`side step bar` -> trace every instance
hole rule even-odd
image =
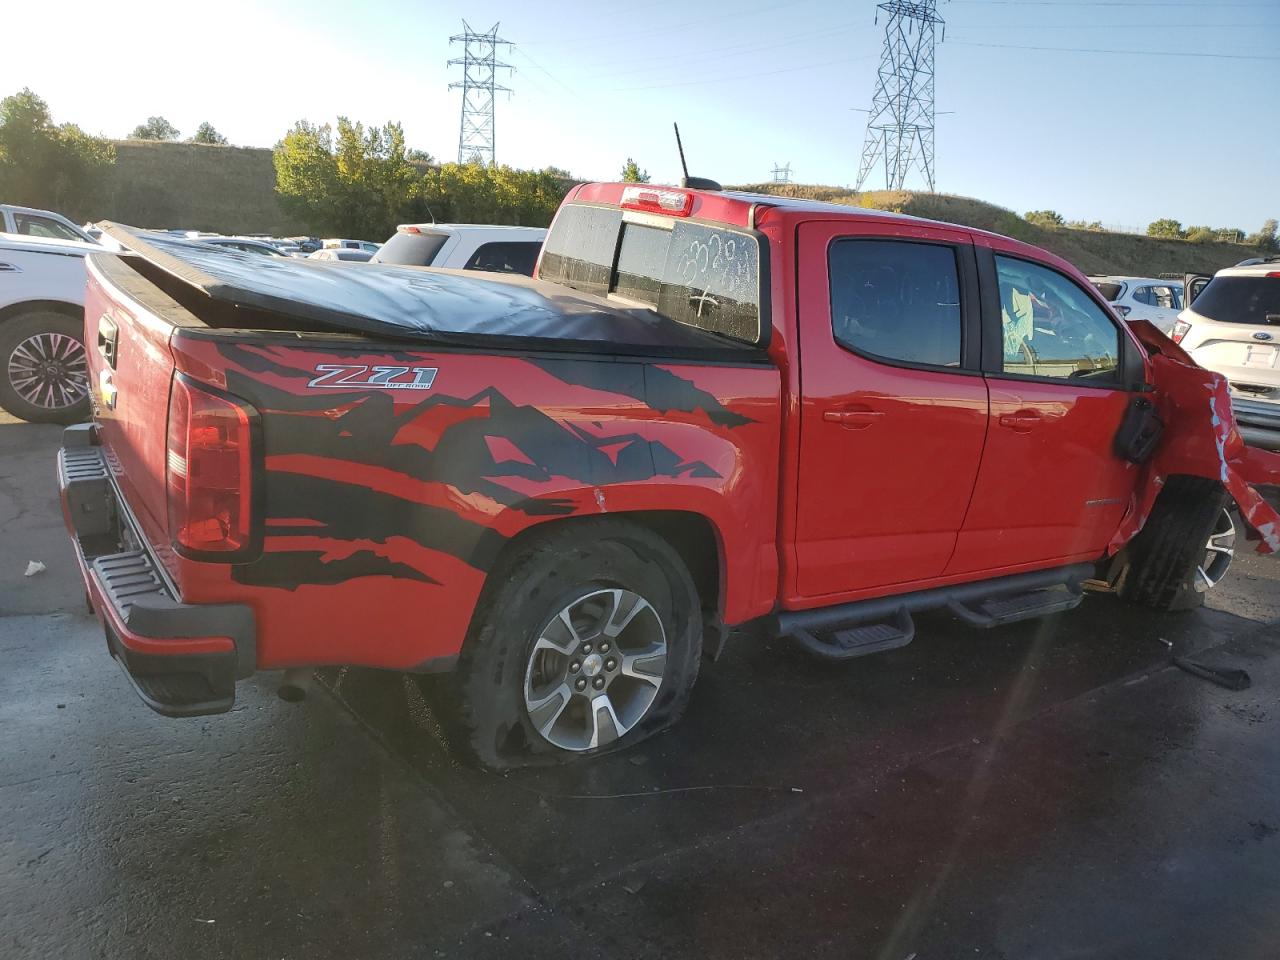
[[[1094,575],[1094,565],[1086,563],[880,598],[803,611],[784,611],[776,616],[777,634],[791,637],[807,651],[825,659],[844,660],[906,646],[915,636],[912,612],[946,607],[971,626],[988,628],[1069,610],[1083,601],[1083,582]]]

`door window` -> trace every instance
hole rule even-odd
[[[962,352],[962,327],[957,260],[953,247],[924,243],[862,239],[840,239],[831,244],[828,257],[833,335],[838,344],[855,352],[893,361],[931,366],[960,367]]]
[[[1019,259],[997,256],[996,263],[1000,297],[1003,338],[1003,369],[1005,373],[1040,377],[1112,380],[1118,377],[1120,346],[1120,330],[1091,297],[1065,276],[1051,269]]]
[[[1169,286],[1145,286],[1138,289],[1133,296],[1135,300],[1149,306],[1166,309],[1181,309],[1179,299],[1173,288]]]
[[[541,245],[540,241],[532,242],[494,242],[483,244],[479,247],[465,265],[464,269],[494,272],[522,274],[528,276],[532,275]]]
[[[46,217],[14,213],[16,233],[37,237],[79,241],[84,239],[66,226]]]

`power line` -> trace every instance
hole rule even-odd
[[[1224,29],[1251,30],[1270,26],[1270,24],[1248,23],[1156,23],[1148,21],[1139,23],[1105,23],[1105,30],[1118,29]],[[1069,30],[1086,30],[1097,33],[1099,28],[1098,22],[1083,24],[965,24],[955,29],[994,30],[1032,30],[1037,31],[1062,29]]]
[[[1238,60],[1280,61],[1280,56],[1271,56],[1201,52],[1193,52],[1083,48],[1054,47],[1008,44],[995,44],[972,41],[952,40],[953,44],[976,47],[1022,50],[1046,52],[1064,52],[1146,56],[1169,56],[1183,58],[1204,58]]]
[[[865,61],[875,56],[875,54],[827,61],[769,71],[755,71],[743,74],[714,76],[710,78],[654,85],[614,89],[605,92],[620,93],[708,84],[719,84],[739,80],[749,80],[759,78]]]
[[[748,54],[767,52],[820,38],[824,38],[859,30],[856,26],[836,28],[824,28],[767,40],[757,38],[735,44],[717,47],[716,52],[696,57],[698,66],[711,61],[744,57]],[[667,61],[689,62],[690,58],[687,52],[676,52],[652,57],[646,56],[644,64],[637,67],[595,75],[588,79],[610,79],[620,76],[652,71],[654,65]]]
[[[996,5],[1025,7],[1034,6],[1060,6],[1077,7],[1081,6],[1102,7],[1165,7],[1169,8],[1226,7],[1261,9],[1274,7],[1272,0],[1264,0],[1258,3],[1244,2],[1218,2],[1214,0],[1207,2],[1162,2],[1162,0],[1077,0],[1018,0],[951,0],[956,3],[983,5]]]

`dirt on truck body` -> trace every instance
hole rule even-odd
[[[462,745],[488,766],[587,756],[621,747],[674,722],[688,700],[703,652],[730,626],[762,618],[818,656],[841,661],[910,642],[915,610],[945,605],[972,624],[991,627],[1076,606],[1086,580],[1161,610],[1191,605],[1222,571],[1205,556],[1230,499],[1265,550],[1280,547],[1276,515],[1255,487],[1280,482],[1280,457],[1243,446],[1224,386],[1151,327],[1127,327],[1074,268],[1043,251],[988,233],[852,208],[709,191],[608,184],[577,187],[556,217],[533,280],[418,268],[269,261],[115,229],[127,252],[92,256],[86,314],[95,422],[68,432],[59,479],[91,602],[103,620],[110,648],[145,701],[164,714],[197,715],[230,709],[236,682],[255,670],[345,664],[453,674],[447,695]]]

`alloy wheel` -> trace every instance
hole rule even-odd
[[[1220,512],[1206,544],[1205,556],[1196,571],[1194,585],[1197,592],[1206,592],[1216,586],[1226,574],[1234,558],[1234,548],[1237,532],[1230,510],[1225,508]]]
[[[26,402],[46,410],[58,410],[73,406],[82,400],[87,391],[87,361],[83,344],[76,337],[54,332],[41,332],[33,335],[19,342],[10,354],[7,364],[7,376],[14,391]]]
[[[662,621],[652,604],[631,590],[613,588],[593,590],[566,604],[541,630],[530,654],[525,674],[524,699],[529,721],[546,741],[564,750],[580,752],[604,746],[627,734],[647,714],[663,684],[668,648]]]

